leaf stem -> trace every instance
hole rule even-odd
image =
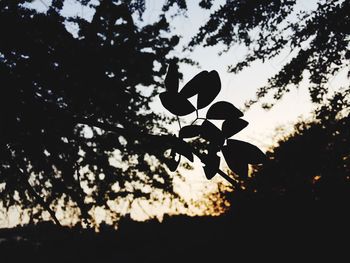
[[[238,186],[239,184],[239,180],[236,179],[231,177],[227,174],[221,170],[219,169],[218,168],[217,173],[220,175],[226,180],[233,186]],[[204,165],[206,163],[207,157],[206,155],[202,154],[196,149],[193,147],[192,146],[192,151],[201,161]]]
[[[180,130],[182,127],[181,125],[179,116],[176,116],[179,127]]]
[[[221,176],[234,186],[235,185],[239,184],[239,181],[236,179],[231,177],[225,173],[221,170],[219,168],[218,172]]]
[[[193,125],[198,119],[198,117],[195,117],[197,118],[193,121],[192,121],[190,125]]]

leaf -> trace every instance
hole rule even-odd
[[[168,68],[167,74],[164,81],[165,86],[167,91],[172,93],[176,93],[178,92],[179,82],[179,77],[178,68],[176,62],[172,61],[171,61]]]
[[[179,93],[184,96],[184,97],[189,98],[198,94],[203,87],[205,87],[207,79],[208,71],[202,71],[196,75],[189,81],[187,83],[181,90]]]
[[[242,176],[248,176],[248,164],[254,164],[263,163],[266,159],[265,154],[257,147],[251,144],[241,141],[231,139],[227,140],[227,145],[222,148],[222,151],[226,161],[231,170],[238,174]]]
[[[243,116],[243,113],[232,104],[228,102],[224,101],[220,101],[215,103],[208,109],[206,116],[207,119],[211,119],[222,120],[238,118]]]
[[[179,132],[179,137],[182,138],[192,138],[200,135],[201,127],[202,126],[196,125],[189,125],[181,128]]]
[[[171,172],[175,172],[181,160],[181,156],[180,154],[178,160],[176,160],[175,156],[176,154],[174,150],[172,149],[171,151],[170,158],[166,158],[164,162],[165,162],[165,163],[168,167]]]
[[[209,105],[213,101],[220,91],[221,87],[221,83],[220,78],[217,71],[213,71],[209,72],[207,71],[203,71],[199,73],[188,82],[179,93],[185,97],[189,98],[195,95],[198,95],[197,102],[197,108],[200,109],[205,107]]]
[[[178,166],[180,162],[179,160],[177,161],[174,159],[167,159],[166,158],[165,163],[171,172],[175,172],[176,171]]]
[[[236,158],[231,156],[227,156],[228,153],[226,147],[225,149],[225,145],[222,150],[223,153],[227,164],[232,171],[236,174],[246,178],[247,176],[248,178],[248,163],[236,157]]]
[[[181,155],[185,156],[189,161],[193,162],[194,158],[193,157],[192,148],[189,144],[182,140],[174,136],[169,138],[170,139],[169,144],[170,142],[171,149],[170,158],[165,158],[165,162],[168,167],[171,171],[175,171],[177,168],[179,164],[181,157]],[[176,160],[176,154],[180,155],[179,156],[179,160]]]
[[[174,149],[178,154],[182,155],[188,159],[189,161],[193,162],[194,158],[193,159],[192,147],[186,142],[178,138],[174,145]]]
[[[228,139],[230,140],[227,140],[227,146],[228,146],[239,151],[242,156],[247,160],[249,164],[258,164],[262,163],[266,161],[266,157],[264,153],[257,147],[256,146],[249,143],[237,140],[232,139]]]
[[[209,180],[213,178],[216,174],[219,169],[220,163],[220,157],[215,154],[211,155],[209,154],[206,159],[208,159],[207,160],[204,167],[203,168],[207,179]]]
[[[162,105],[170,112],[175,115],[179,116],[183,116],[191,113],[195,111],[195,107],[185,98],[181,95],[177,93],[164,92],[159,95]]]
[[[220,78],[217,72],[218,71],[210,71],[207,77],[207,80],[205,84],[198,95],[197,102],[197,109],[201,109],[204,108],[210,104],[216,97],[219,93],[221,89],[221,83]]]
[[[220,129],[215,126],[214,124],[209,121],[206,120],[202,123],[201,128],[201,137],[219,148],[224,144],[225,138],[223,134]]]
[[[222,127],[222,132],[225,137],[225,138],[229,138],[234,135],[241,131],[243,129],[248,125],[248,122],[242,119],[238,118],[239,119],[228,119],[223,122]]]

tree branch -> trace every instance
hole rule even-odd
[[[54,211],[50,208],[49,204],[45,202],[43,198],[38,194],[26,179],[23,179],[23,180],[25,183],[29,192],[33,195],[44,208],[44,209],[48,211],[53,220],[58,226],[62,226],[58,219],[57,218]]]
[[[137,131],[138,130],[131,130],[115,126],[115,125],[103,123],[101,122],[89,119],[79,118],[81,119],[76,119],[77,123],[84,124],[89,126],[93,126],[104,130],[114,132],[122,136],[132,138],[134,139],[139,138],[145,138],[147,137],[156,140],[161,140],[165,143],[169,143],[169,142],[177,140],[181,140],[180,138],[170,135],[154,135]],[[221,170],[219,168],[217,173],[218,173],[225,179],[234,186],[238,186],[236,185],[239,184],[239,181],[231,177]],[[205,156],[198,152],[195,148],[191,146],[193,154],[195,154],[201,161],[201,162],[205,164]]]
[[[240,183],[239,182],[237,179],[231,177],[221,170],[219,168],[218,172],[221,176],[234,186]]]
[[[62,226],[58,219],[57,218],[54,211],[50,208],[49,204],[36,192],[29,182],[27,178],[30,178],[24,172],[24,170],[20,168],[14,160],[10,160],[11,167],[16,170],[19,176],[19,179],[23,182],[27,189],[34,197],[43,207],[44,209],[48,211],[53,220],[58,226]]]

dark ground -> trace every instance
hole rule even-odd
[[[114,231],[111,227],[103,226],[100,233],[76,228],[60,228],[50,223],[43,223],[36,226],[30,226],[0,230],[0,262],[101,262],[238,262],[273,261],[284,262],[292,260],[296,262],[315,262],[322,259],[333,262],[348,262],[350,255],[349,216],[344,212],[349,207],[343,207],[320,203],[302,204],[279,202],[262,203],[253,201],[239,206],[233,206],[232,211],[225,215],[218,217],[188,217],[184,216],[166,217],[162,224],[155,220],[140,223],[127,219],[122,220],[118,231]]]

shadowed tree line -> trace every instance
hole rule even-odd
[[[0,230],[0,250],[3,262],[21,262],[28,260],[39,262],[113,262],[117,261],[138,262],[203,262],[243,260],[268,260],[279,261],[287,258],[293,260],[303,259],[312,261],[328,258],[338,261],[347,257],[347,244],[345,240],[349,233],[348,228],[344,229],[343,225],[339,226],[335,220],[322,220],[315,218],[309,221],[303,216],[288,218],[293,213],[276,213],[274,217],[267,217],[262,208],[260,214],[256,213],[254,218],[244,217],[237,217],[232,221],[232,215],[217,217],[190,217],[182,216],[167,218],[161,223],[156,220],[137,222],[122,219],[118,231],[107,225],[102,226],[99,233],[78,227],[68,228],[46,223],[39,223],[36,227],[30,226],[5,230]]]
[[[347,116],[337,120],[332,120],[329,126],[325,127],[323,122],[304,122],[297,124],[296,132],[279,142],[279,146],[268,153],[269,160],[265,167],[256,171],[255,176],[257,188],[262,190],[266,194],[287,195],[291,198],[303,200],[319,200],[323,201],[332,200],[339,202],[344,201],[348,202],[349,188],[349,117]]]
[[[349,101],[344,99],[344,94],[338,93],[326,104],[317,111],[315,120],[298,123],[295,127],[295,131],[291,134],[279,141],[277,147],[267,154],[269,159],[265,166],[256,172],[256,187],[262,190],[263,194],[270,195],[275,195],[288,196],[289,199],[304,200],[316,200],[330,202],[334,205],[348,203],[350,191],[350,125],[349,112],[340,110],[349,106]]]

